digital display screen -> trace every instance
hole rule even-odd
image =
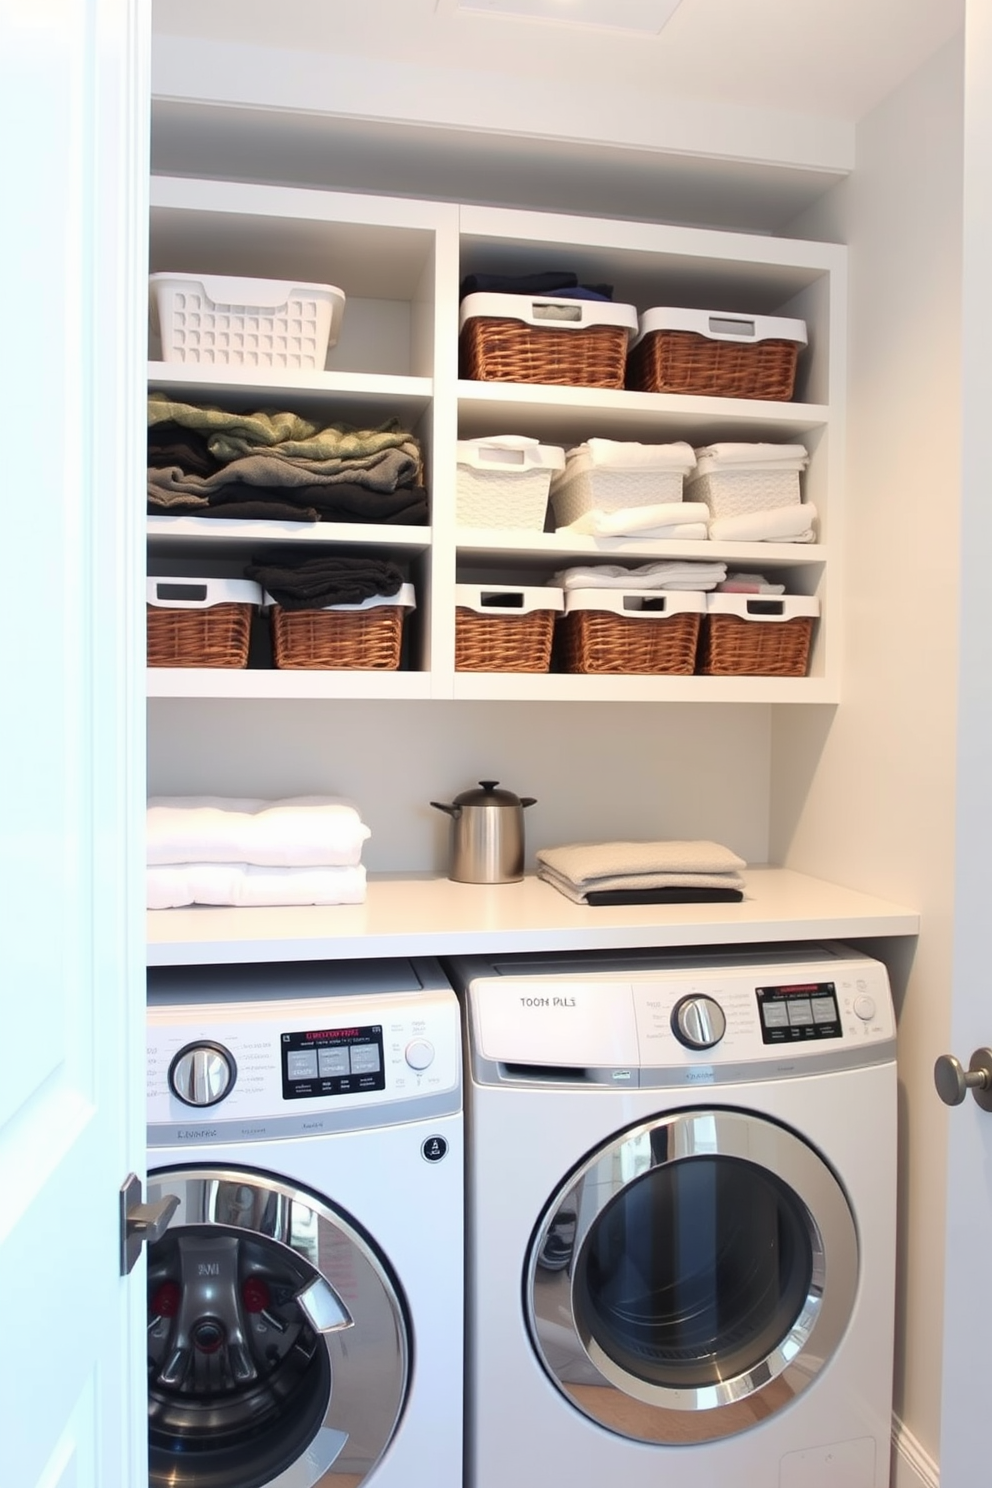
[[[281,1034],[283,1096],[286,1100],[333,1096],[385,1089],[382,1025],[358,1027],[285,1033]]]
[[[763,1043],[768,1044],[784,1044],[842,1037],[842,1031],[835,986],[832,981],[756,988]]]

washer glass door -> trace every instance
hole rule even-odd
[[[540,1358],[554,1381],[578,1408],[615,1432],[643,1441],[679,1443],[726,1437],[766,1419],[809,1385],[837,1347],[853,1309],[858,1269],[857,1235],[846,1196],[826,1163],[793,1133],[766,1119],[738,1111],[704,1109],[671,1113],[623,1133],[588,1159],[551,1200],[532,1240],[525,1281],[531,1334]]]
[[[173,1193],[181,1200],[165,1234],[148,1249],[149,1478],[155,1488],[358,1488],[380,1460],[395,1430],[406,1393],[409,1365],[408,1327],[397,1288],[383,1259],[353,1223],[313,1194],[254,1170],[191,1166],[149,1174],[149,1203]]]

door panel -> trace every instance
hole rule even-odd
[[[142,560],[144,296],[147,151],[147,13],[140,0],[45,0],[0,6],[0,128],[4,142],[4,230],[0,237],[0,282],[3,286],[4,698],[0,753],[4,791],[0,894],[0,1031],[5,1057],[0,1092],[0,1251],[5,1347],[0,1358],[0,1482],[21,1488],[53,1484],[74,1488],[141,1487],[145,1469],[144,1416],[140,1409],[144,1286],[119,1278],[118,1192],[129,1172],[143,1169],[143,663],[138,582]]]

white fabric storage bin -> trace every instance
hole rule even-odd
[[[762,446],[756,445],[749,449],[745,446],[715,446],[697,450],[696,469],[686,478],[685,495],[687,500],[705,503],[712,518],[738,516],[800,504],[802,497],[800,477],[808,462],[808,455],[801,446],[787,447],[796,451],[791,457],[769,446],[767,459],[762,458]]]
[[[695,455],[691,448],[684,444],[652,446],[631,444],[626,452],[618,445],[614,464],[607,455],[601,458],[589,443],[568,451],[563,471],[552,477],[550,496],[556,527],[568,526],[592,510],[611,512],[642,506],[682,502],[685,478],[695,465]]]
[[[536,440],[513,436],[500,436],[493,439],[457,441],[457,521],[460,526],[492,528],[524,528],[544,531],[549,489],[554,473],[565,468],[565,455],[562,447],[540,445]]]
[[[345,302],[344,292],[332,285],[208,275],[194,276],[158,272],[149,278],[151,328],[161,339],[162,358],[165,362],[323,370],[328,349],[338,340]]]

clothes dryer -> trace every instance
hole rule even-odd
[[[175,1195],[180,1201],[165,1233],[148,1248],[150,1484],[163,1488],[462,1488],[463,1178],[460,1017],[456,998],[436,962],[394,961],[161,969],[149,973],[148,1048],[149,1202]]]
[[[610,957],[451,960],[447,970],[464,995],[468,1064],[467,1486],[474,1488],[561,1481],[578,1488],[620,1483],[633,1488],[885,1488],[889,1481],[896,1209],[895,1023],[883,964],[834,944]]]

